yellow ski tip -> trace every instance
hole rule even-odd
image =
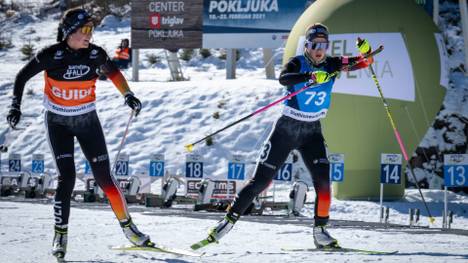
[[[429,217],[429,220],[432,225],[435,221],[435,218],[433,217]]]
[[[193,150],[193,146],[195,145],[191,144],[189,144],[184,147],[186,148],[188,152],[192,152]]]

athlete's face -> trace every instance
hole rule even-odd
[[[315,61],[317,62],[321,61],[325,58],[326,54],[326,51],[328,47],[328,43],[327,39],[323,38],[316,38],[306,46],[306,51],[311,58]]]
[[[94,26],[92,22],[89,22],[68,37],[67,42],[71,48],[75,49],[88,48],[91,40]]]

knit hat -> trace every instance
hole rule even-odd
[[[325,38],[328,42],[328,34],[329,36],[328,28],[324,25],[320,23],[315,23],[315,24],[309,27],[306,32],[306,40],[310,42],[316,38]]]
[[[71,34],[84,25],[89,22],[92,21],[92,17],[83,9],[73,9],[66,12],[59,25],[57,39],[58,43],[64,40]]]

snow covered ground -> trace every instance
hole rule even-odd
[[[151,66],[146,59],[148,55],[155,54],[164,60],[164,52],[159,50],[146,50],[141,53],[140,83],[130,82],[130,86],[143,101],[143,109],[140,116],[133,121],[124,153],[129,154],[133,175],[145,172],[152,154],[165,153],[169,172],[174,175],[185,161],[185,151],[183,146],[268,103],[282,94],[283,89],[276,80],[265,80],[261,50],[244,50],[238,65],[237,80],[225,80],[224,61],[214,57],[203,59],[198,56],[184,64],[184,75],[191,81],[169,82],[169,70],[163,62]],[[400,254],[389,256],[367,256],[354,254],[294,253],[281,251],[281,247],[314,247],[310,227],[284,224],[274,225],[240,221],[232,232],[219,245],[206,249],[208,255],[200,259],[148,253],[122,253],[111,251],[108,247],[127,244],[110,208],[94,209],[75,203],[71,216],[68,260],[76,262],[267,262],[402,262],[468,262],[467,236],[440,233],[436,230],[417,234],[393,230],[372,230],[341,228],[331,230],[344,246],[381,250],[399,250]],[[50,250],[53,217],[52,206],[2,200],[0,204],[0,262],[51,262]],[[7,113],[15,74],[26,63],[20,60],[22,44],[31,41],[37,49],[55,42],[57,22],[54,15],[42,20],[33,16],[23,15],[14,23],[0,24],[0,31],[11,35],[15,46],[7,51],[0,51],[0,144],[7,126],[3,119]],[[214,178],[226,175],[227,162],[233,153],[249,161],[255,160],[259,147],[281,110],[277,106],[262,117],[249,120],[216,136],[214,146],[194,148],[208,161],[204,171]],[[23,100],[23,119],[20,125],[24,130],[9,134],[6,139],[11,152],[22,154],[24,163],[29,164],[32,153],[45,153],[46,169],[54,169],[44,134],[42,100],[43,78],[40,74],[28,82]],[[165,245],[184,248],[204,237],[206,231],[216,221],[185,218],[181,216],[160,216],[155,208],[155,216],[133,211],[134,218],[142,230],[152,235],[153,239]],[[100,81],[97,88],[98,110],[106,136],[109,152],[115,154],[128,119],[129,111],[118,92],[109,81]],[[332,219],[354,220],[377,222],[379,206],[376,202],[334,200],[331,209]],[[102,46],[111,54],[122,38],[129,38],[129,22],[108,17],[95,34],[95,43]],[[428,225],[427,215],[416,190],[408,190],[403,201],[385,203],[390,209],[390,223],[408,224],[408,208],[419,208],[423,215],[420,225]],[[467,103],[463,104],[468,79],[459,73],[452,73],[451,79],[456,85],[446,93],[447,114],[455,112],[467,118],[468,114]],[[468,196],[451,193],[449,210],[456,214],[452,227],[468,230]],[[431,228],[441,228],[442,191],[428,189],[424,194],[432,212],[436,217],[436,223]],[[437,145],[441,135],[430,130],[424,145]],[[289,186],[278,186],[278,200],[286,202]],[[84,171],[83,158],[77,143],[76,154],[78,171]],[[275,66],[279,69],[282,49],[276,49]],[[312,205],[308,204],[302,212],[308,217],[312,217]],[[459,51],[451,61],[461,61]],[[314,201],[312,192],[308,197],[308,202]],[[131,69],[123,73],[130,78]],[[212,116],[219,112],[219,120]],[[254,167],[249,164],[247,174]],[[451,29],[449,35],[457,30]]]
[[[219,244],[205,248],[206,255],[201,258],[187,257],[179,257],[167,254],[144,252],[121,252],[110,250],[110,247],[127,244],[116,219],[108,206],[100,204],[81,204],[73,203],[69,228],[69,245],[67,259],[71,262],[249,262],[468,262],[468,236],[445,233],[432,227],[431,229],[384,229],[366,230],[360,227],[335,228],[330,231],[340,242],[342,246],[372,250],[399,251],[397,255],[363,255],[352,253],[298,252],[285,252],[280,248],[313,248],[312,227],[284,223],[272,224],[249,222],[248,217],[238,222],[233,230]],[[0,262],[52,262],[54,258],[50,254],[50,246],[53,235],[53,214],[52,205],[35,204],[20,202],[1,201],[0,206]],[[163,245],[186,249],[193,243],[205,237],[207,230],[217,222],[211,219],[196,219],[185,217],[176,211],[171,215],[166,215],[160,209],[131,207],[132,215],[142,231],[151,235],[154,240]],[[373,202],[355,201],[334,201],[331,213],[333,219],[362,220],[370,222],[378,222],[378,204]],[[417,201],[415,190],[410,190],[406,198],[407,202],[394,202],[385,204],[391,207],[390,223],[407,223],[408,218],[406,209],[411,206],[422,208],[422,204]],[[468,198],[452,194],[450,198],[455,210],[467,210]],[[441,191],[424,192],[432,209],[441,207],[438,201],[442,196]],[[468,229],[468,220],[466,216],[454,219],[455,226]],[[418,226],[428,225],[427,217],[423,217]],[[435,225],[441,225],[439,212]],[[303,211],[311,211],[310,205]]]

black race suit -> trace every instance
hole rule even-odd
[[[20,102],[26,82],[39,72],[44,71],[45,83],[44,91],[45,123],[50,148],[54,158],[59,178],[55,197],[54,212],[56,226],[67,227],[70,211],[70,201],[76,177],[74,158],[74,137],[78,141],[85,156],[89,162],[96,182],[103,190],[109,199],[114,212],[119,221],[124,221],[129,219],[126,202],[110,171],[110,164],[104,135],[95,108],[95,82],[100,74],[105,74],[111,78],[122,93],[128,87],[120,73],[112,63],[103,49],[91,44],[89,48],[77,50],[72,50],[64,41],[41,50],[38,54],[21,69],[16,78],[14,89],[14,97]]]

